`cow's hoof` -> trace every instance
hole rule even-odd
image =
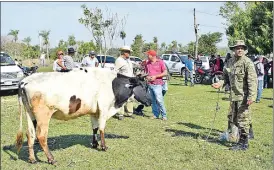
[[[102,151],[107,151],[108,147],[107,146],[103,146],[101,147]]]
[[[34,164],[36,164],[38,162],[34,159],[29,159],[29,163]]]
[[[95,142],[94,142],[90,145],[92,145],[92,148],[98,148],[99,144],[96,140]]]
[[[56,161],[52,159],[53,160],[48,160],[48,163],[52,165],[56,165],[57,163],[57,161]]]

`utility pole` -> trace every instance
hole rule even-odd
[[[196,24],[196,20],[195,9],[194,7],[194,29],[196,38],[195,45],[195,54],[194,58],[196,59],[198,55],[198,28],[199,24]]]

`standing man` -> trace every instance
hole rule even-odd
[[[257,76],[258,81],[257,94],[256,103],[259,103],[261,98],[262,93],[264,86],[263,88],[264,82],[264,66],[262,62],[263,62],[263,56],[259,56],[257,61],[255,61],[255,68]]]
[[[129,46],[123,46],[121,49],[120,47],[121,55],[116,59],[115,64],[115,70],[119,73],[128,77],[133,77],[133,67],[131,62],[129,58],[130,54],[132,51]],[[132,97],[128,99],[128,100],[122,107],[119,112],[118,115],[119,120],[122,120],[124,117],[125,116],[133,118],[133,97]],[[126,111],[126,115],[125,113]]]
[[[234,57],[230,59],[227,64],[227,67],[224,72],[224,82],[220,82],[212,84],[213,88],[219,89],[223,83],[223,88],[229,81],[231,86],[230,91],[230,111],[228,117],[229,129],[231,129],[231,126],[236,125],[239,131],[240,138],[237,144],[229,149],[232,150],[248,150],[248,136],[251,132],[253,137],[253,132],[248,131],[250,130],[251,123],[250,106],[256,98],[257,84],[257,78],[253,62],[249,58],[245,56],[245,51],[247,48],[243,40],[237,40],[235,45],[229,48],[234,51]]]
[[[165,76],[167,76],[167,71],[164,63],[163,60],[157,58],[156,55],[157,57],[156,51],[152,50],[150,50],[145,53],[148,55],[148,61],[146,64],[146,71],[148,74],[147,78],[149,86],[149,89],[152,96],[152,111],[154,115],[151,119],[158,119],[161,112],[162,116],[162,120],[167,120],[166,107],[165,109],[163,94],[163,83],[164,85],[163,78]]]
[[[185,60],[185,69],[186,67],[185,74],[185,86],[189,85],[187,84],[188,82],[188,77],[190,77],[191,85],[192,86],[194,86],[193,73],[193,56],[189,54],[188,57],[189,58]]]
[[[97,58],[96,57],[96,53],[94,51],[90,51],[89,54],[89,56],[85,57],[82,61],[82,65],[88,67],[98,67],[99,62]]]
[[[194,62],[194,68],[195,72],[197,69],[202,67],[202,60],[200,59],[200,55],[198,55],[196,60]]]
[[[45,59],[46,55],[45,52],[42,52],[41,56],[40,57],[40,62],[41,66],[43,66],[44,68],[45,64]]]
[[[62,69],[61,72],[68,72],[72,70],[75,66],[74,67],[74,62],[72,57],[74,56],[75,52],[75,50],[71,47],[69,48],[68,49],[68,54],[63,57],[63,61],[64,63],[65,69]],[[62,63],[60,59],[58,62],[58,65],[62,65]]]

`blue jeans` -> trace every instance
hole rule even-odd
[[[262,80],[258,80],[257,94],[257,96],[256,101],[260,101],[260,99],[262,95],[264,81]]]
[[[187,85],[188,81],[188,77],[190,77],[191,86],[192,85],[194,85],[193,75],[193,71],[191,70],[189,73],[186,69],[185,74],[185,85]]]
[[[163,118],[165,117],[165,118],[167,117],[165,105],[164,107],[164,100],[162,92],[163,87],[161,86],[163,85],[151,85],[150,83],[149,88],[151,94],[152,100],[152,111],[155,117],[159,118],[160,113],[161,113]]]

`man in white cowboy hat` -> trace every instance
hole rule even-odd
[[[121,54],[116,60],[115,63],[115,70],[119,73],[128,77],[133,77],[133,67],[131,62],[129,58],[130,54],[132,51],[130,47],[128,46],[124,46],[120,48]],[[124,105],[121,109],[118,115],[119,120],[122,120],[124,116],[135,118],[131,115],[133,115],[133,100],[131,97]],[[126,115],[125,113],[126,111]]]
[[[257,77],[253,62],[245,55],[245,50],[247,50],[247,46],[245,44],[243,40],[237,40],[235,45],[229,48],[234,51],[234,56],[230,59],[228,61],[226,69],[224,71],[224,82],[222,81],[211,85],[218,90],[221,86],[225,87],[225,85],[229,83],[231,88],[230,89],[230,110],[228,116],[228,130],[232,130],[235,125],[238,130],[240,139],[236,145],[231,147],[230,150],[248,150],[248,137],[253,138],[253,134],[251,120],[250,110],[250,106],[256,98],[257,88]]]

